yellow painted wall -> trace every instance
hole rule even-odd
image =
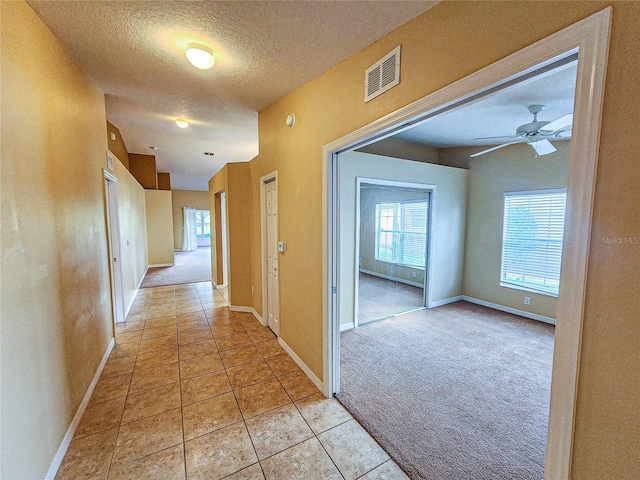
[[[148,267],[148,253],[146,223],[145,190],[119,160],[119,158],[115,156],[113,173],[117,178],[117,194],[119,210],[120,244],[120,250],[123,296],[125,308],[127,313],[134,300]]]
[[[119,130],[119,129],[108,121],[106,122],[107,130],[107,137],[108,147],[110,151],[114,154],[127,169],[129,169],[129,163],[128,152],[126,146]],[[110,139],[112,134],[115,135],[115,140]]]
[[[322,146],[612,4],[613,19],[594,210],[594,217],[577,404],[573,472],[574,479],[640,478],[640,407],[640,376],[636,374],[640,359],[640,342],[638,334],[640,246],[608,242],[602,239],[640,236],[640,172],[637,159],[640,139],[634,130],[640,119],[638,78],[640,74],[640,2],[443,2],[395,30],[351,58],[259,112],[260,155],[250,163],[253,195],[258,200],[260,176],[277,169],[279,177],[280,238],[288,242],[288,251],[280,262],[281,336],[318,377],[322,377],[322,190]],[[362,96],[364,70],[398,45],[402,44],[401,84],[365,105]],[[260,284],[260,208],[257,200],[245,214],[251,213],[251,280],[243,279],[247,286]],[[256,288],[252,298],[254,308],[261,312],[261,289]],[[287,113],[296,113],[296,127],[288,128],[284,122]]]
[[[158,189],[158,176],[156,160],[154,155],[129,153],[129,170],[142,186],[146,189]]]
[[[220,210],[219,199],[219,193],[225,190],[226,196],[229,244],[229,298],[232,306],[251,306],[252,301],[251,284],[251,273],[252,267],[251,258],[248,254],[251,243],[251,219],[249,215],[253,206],[249,163],[229,163],[209,181],[209,202],[212,215],[212,221],[218,226],[220,222],[219,215]],[[222,284],[220,229],[216,228],[212,240],[212,251],[217,252],[212,257],[212,270],[216,284]]]
[[[157,177],[158,185],[158,189],[163,190],[171,190],[171,188],[170,173],[160,172],[158,172]]]
[[[209,210],[209,195],[207,191],[172,190],[172,206],[174,245],[176,250],[182,249],[183,241],[183,226],[184,220],[182,207],[193,207],[199,210]]]
[[[38,479],[44,477],[113,336],[104,194],[102,169],[106,167],[107,140],[104,95],[69,57],[66,50],[25,2],[1,2],[1,204],[1,312],[2,324],[1,347],[1,478],[6,479]]]
[[[146,228],[148,252],[148,261],[150,266],[157,265],[165,265],[174,263],[173,217],[172,210],[172,198],[171,191],[157,190],[148,190],[144,190],[145,197],[146,219]]]

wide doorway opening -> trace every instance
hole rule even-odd
[[[565,149],[567,167],[565,232],[570,231],[571,241],[562,244],[561,281],[552,315],[538,314],[534,321],[515,319],[515,323],[525,322],[532,331],[553,329],[547,321],[557,318],[563,321],[553,335],[548,364],[552,365],[551,392],[548,396],[548,434],[541,448],[547,453],[537,460],[536,477],[568,478],[581,326],[582,310],[593,192],[610,10],[605,10],[484,69],[377,121],[324,147],[326,199],[325,225],[327,234],[326,250],[325,383],[327,394],[341,394],[340,369],[340,332],[348,314],[353,315],[353,309],[344,308],[343,299],[355,296],[354,281],[345,281],[344,252],[345,230],[341,228],[345,205],[341,190],[343,159],[352,153],[380,156],[364,150],[375,143],[401,133],[438,116],[475,105],[495,92],[523,85],[555,73],[556,69],[575,61],[575,100],[570,111],[544,118],[544,125],[530,132],[519,127],[537,123],[538,104],[524,98],[522,108],[534,117],[513,124],[511,131],[485,135],[497,137],[493,142],[465,145],[476,148],[467,155],[481,156],[497,151],[502,154],[512,145],[517,149],[527,149],[537,158]],[[444,311],[457,310],[466,319],[487,308],[496,310],[494,302],[484,305],[466,293],[465,260],[433,269],[439,273],[463,271],[462,289],[441,280],[444,290],[434,296],[435,278],[431,278],[429,309],[404,315],[406,319],[442,307]],[[522,299],[523,307],[491,322],[481,321],[485,328],[478,332],[471,328],[466,332],[480,341],[484,337],[499,338],[501,334],[491,330],[496,324],[509,325],[514,313],[519,315],[540,292],[529,294],[526,287],[514,290]],[[460,426],[467,421],[479,436],[479,442],[485,441],[492,428],[490,422],[473,424],[475,416],[467,415],[459,421],[449,422],[448,439],[450,445],[456,445],[459,436],[471,430]],[[466,452],[453,448],[437,460],[462,467],[451,478],[476,478],[485,471],[462,461]],[[511,190],[502,192],[505,198],[510,194],[533,195],[541,192],[529,186],[524,176],[522,184]],[[378,341],[392,343],[395,337],[375,334],[373,344],[361,339],[361,345],[369,346],[361,354],[375,350]],[[464,165],[425,161],[435,166],[466,170]],[[363,326],[345,334],[379,328],[385,321]],[[438,221],[443,192],[438,188],[439,197],[433,221]],[[499,288],[505,288],[503,273],[499,265],[496,280]],[[433,378],[447,369],[445,363],[442,368],[431,367],[429,372]],[[476,390],[468,387],[457,394],[473,395]],[[460,241],[451,241],[451,251],[460,247]],[[500,473],[511,472],[513,478],[523,478],[508,468]],[[448,256],[434,255],[431,261],[442,260]],[[417,334],[417,329],[405,324],[405,329]],[[347,266],[346,270],[352,277],[355,267]],[[379,397],[387,392],[379,390],[372,394]],[[393,360],[407,353],[399,350]],[[457,330],[464,329],[468,322],[462,322]],[[441,246],[443,252],[447,252],[446,240]],[[506,222],[501,205],[501,222]],[[510,446],[504,445],[501,451],[508,452]],[[466,217],[462,229],[467,234]],[[506,314],[498,309],[497,318]],[[519,136],[524,131],[531,139]]]

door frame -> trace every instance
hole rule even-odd
[[[229,249],[228,228],[227,204],[226,193],[224,190],[220,192],[220,204],[221,238],[222,276],[222,284],[217,287],[220,288],[225,288],[229,286],[229,258],[228,253]]]
[[[359,263],[360,251],[360,222],[361,218],[360,207],[360,190],[362,184],[367,184],[405,188],[409,188],[427,191],[429,195],[427,218],[427,231],[425,255],[425,273],[423,291],[423,305],[415,308],[418,309],[422,307],[431,308],[431,293],[432,265],[431,261],[432,250],[431,233],[433,225],[433,216],[435,211],[436,185],[380,179],[364,177],[356,177],[355,224],[355,260],[354,283],[354,328],[359,326],[358,316],[359,310],[359,279],[360,267]]]
[[[103,178],[105,190],[105,210],[107,229],[107,236],[112,306],[112,311],[114,323],[121,323],[126,320],[125,311],[121,261],[120,229],[119,222],[119,207],[117,194],[118,180],[116,176],[104,169],[103,170]]]
[[[339,267],[338,245],[340,232],[337,225],[339,208],[337,169],[340,153],[369,144],[403,130],[424,119],[469,100],[476,95],[518,78],[543,64],[579,51],[572,139],[569,155],[568,196],[562,262],[562,281],[557,307],[558,324],[556,330],[552,377],[548,436],[545,460],[545,478],[570,479],[575,421],[576,399],[578,383],[588,261],[605,77],[609,43],[612,7],[608,7],[431,94],[426,96],[324,146],[322,153],[322,168],[323,286],[323,389],[326,396],[331,396],[336,390],[336,382],[339,378],[339,297],[337,278]]]
[[[262,283],[261,287],[262,293],[262,324],[268,327],[268,271],[267,238],[266,231],[267,227],[266,196],[266,185],[275,181],[276,189],[276,195],[279,196],[278,171],[276,170],[260,177],[260,201],[261,223],[261,248],[262,270]],[[278,234],[279,224],[276,227],[276,234]],[[279,283],[279,275],[278,277],[278,285]],[[279,338],[279,331],[277,335]],[[279,293],[279,284],[278,291]]]

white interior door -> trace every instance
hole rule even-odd
[[[266,225],[266,247],[267,279],[267,324],[277,336],[279,334],[279,261],[277,245],[278,231],[278,205],[277,180],[274,179],[265,185]]]
[[[118,206],[116,178],[105,172],[105,186],[107,210],[108,241],[109,245],[112,294],[112,299],[114,314],[114,322],[119,323],[125,321],[124,305],[122,281],[120,246],[119,215]]]

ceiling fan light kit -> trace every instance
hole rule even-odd
[[[570,131],[573,119],[573,114],[568,114],[553,121],[538,121],[537,115],[545,108],[545,105],[529,105],[528,110],[534,117],[532,122],[524,124],[518,127],[514,136],[503,138],[512,139],[512,141],[472,154],[470,157],[477,157],[507,146],[519,143],[528,143],[535,151],[537,156],[547,155],[555,152],[558,149],[551,143],[550,139],[560,139],[561,132]]]

